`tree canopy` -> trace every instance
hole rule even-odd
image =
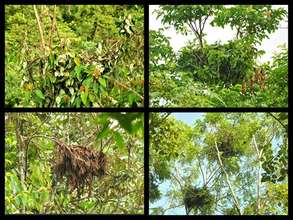
[[[143,7],[136,5],[68,5],[64,6],[48,5],[6,5],[5,10],[5,105],[9,107],[137,107],[143,105],[143,88],[144,84],[143,77],[143,53],[144,49]]]
[[[188,125],[169,114],[161,113],[152,113],[150,119],[150,180],[149,184],[150,214],[223,215],[288,215],[288,135],[287,131],[288,119],[287,113],[206,113],[199,117],[192,126]]]
[[[5,214],[12,214],[136,214],[142,214],[144,210],[144,180],[143,113],[5,113]]]
[[[288,51],[285,46],[281,46],[281,50],[275,54],[270,62],[260,63],[256,60],[267,51],[258,49],[261,43],[279,28],[280,22],[287,19],[287,11],[283,8],[277,8],[270,5],[236,5],[232,6],[210,5],[163,5],[153,12],[161,22],[162,26],[159,30],[150,30],[150,104],[154,107],[287,107],[288,91]],[[208,44],[204,38],[211,33],[204,31],[207,24],[216,27],[224,28],[229,27],[235,32],[234,38],[224,43],[218,42]],[[173,27],[177,33],[194,36],[179,52],[174,52],[168,38],[163,34],[163,30]]]

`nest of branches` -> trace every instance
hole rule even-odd
[[[239,152],[235,149],[233,145],[234,141],[234,139],[232,135],[230,134],[226,134],[220,138],[220,141],[218,145],[219,151],[223,152],[223,156],[226,157],[237,156]]]
[[[218,141],[218,148],[221,153],[222,151],[222,157],[224,158],[237,157],[241,155],[245,152],[245,145],[241,146],[240,147],[238,143],[237,145],[238,139],[238,138],[235,132],[227,131],[222,130],[220,133]],[[245,144],[244,142],[243,144]]]
[[[196,188],[198,187],[191,187],[187,188],[184,194],[184,202],[186,209],[188,213],[192,210],[196,210],[200,209],[202,212],[205,208],[209,207],[213,207],[212,206],[214,202],[214,197],[209,191],[206,187]]]
[[[83,146],[74,145],[68,146],[62,143],[57,143],[55,152],[53,160],[54,160],[53,169],[53,173],[60,181],[64,176],[67,180],[67,184],[71,190],[78,189],[78,192],[83,189],[87,184],[90,188],[90,193],[94,176],[101,177],[106,174],[107,164],[107,158],[105,154]]]

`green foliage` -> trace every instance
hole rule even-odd
[[[159,184],[157,182],[156,177],[155,179],[154,174],[150,173],[149,176],[149,198],[150,202],[154,202],[159,199],[160,199],[161,195],[161,193],[159,189]]]
[[[197,119],[192,127],[185,124],[175,118],[162,113],[152,113],[150,119],[150,180],[149,185],[151,214],[171,214],[218,215],[268,215],[286,215],[288,211],[288,135],[287,130],[288,118],[286,113],[207,113]],[[258,186],[260,191],[255,191]]]
[[[281,52],[274,55],[273,62],[268,69],[268,74],[267,89],[263,96],[267,101],[268,102],[268,106],[272,107],[275,106],[288,106],[288,54],[288,50],[284,48],[282,48]]]
[[[266,198],[263,198],[265,202],[266,201],[275,201],[275,203],[273,203],[278,205],[274,205],[268,203],[270,202],[265,203],[267,204],[267,206],[264,211],[265,214],[277,213],[281,215],[287,214],[288,212],[288,183],[284,183],[282,184],[269,184],[267,191]]]
[[[150,42],[150,74],[152,79],[149,83],[150,90],[155,92],[150,93],[151,98],[151,102],[160,103],[161,98],[167,96],[166,99],[167,100],[171,98],[172,94],[170,94],[170,90],[176,86],[174,82],[175,79],[173,74],[172,74],[175,69],[174,61],[176,63],[176,57],[174,52],[169,43],[169,39],[162,34],[161,31],[153,31],[151,30],[149,34]],[[156,92],[160,90],[162,92]]]
[[[287,11],[282,8],[273,9],[271,5],[249,5],[251,6],[243,5],[238,5],[236,6],[224,8],[220,11],[217,14],[212,22],[213,25],[219,26],[223,28],[225,25],[229,25],[232,29],[236,29],[237,33],[237,38],[241,38],[246,41],[251,42],[255,44],[260,44],[264,38],[268,38],[269,34],[274,32],[278,27],[279,24],[283,17],[287,15]]]
[[[163,24],[166,24],[174,26],[177,31],[182,33],[187,34],[186,26],[191,28],[190,22],[191,23],[197,21],[201,19],[203,20],[208,18],[208,17],[213,15],[214,13],[223,8],[222,6],[214,5],[182,5],[174,7],[175,6],[169,5],[163,5],[165,6],[160,6],[160,10],[157,11],[157,17],[162,17],[162,20]]]
[[[238,214],[237,210],[233,207],[234,208],[229,208],[225,210],[224,209],[224,214],[227,215],[238,215]]]
[[[189,147],[191,143],[191,130],[185,124],[181,123],[177,123],[173,118],[166,120],[166,115],[162,115],[153,113],[150,118],[150,150],[151,148],[150,159],[151,166],[150,173],[151,178],[150,187],[150,199],[154,201],[160,198],[161,194],[159,193],[158,188],[160,183],[165,180],[170,179],[172,173],[170,167],[174,160],[184,156],[184,152],[182,150],[182,143],[184,143],[185,147]]]
[[[118,121],[120,126],[124,129],[131,134],[136,133],[139,129],[142,133],[143,131],[143,114],[139,113],[126,114],[124,113],[109,113],[109,116],[114,119]]]
[[[6,24],[5,32],[6,52],[6,88],[6,106],[47,107],[96,107],[131,106],[136,107],[143,105],[143,6],[112,6],[108,5],[96,6],[92,5],[86,6],[79,5],[67,6],[37,6],[35,13],[33,6],[26,6],[6,6],[5,10]],[[36,15],[41,19],[41,30],[38,26]],[[42,44],[42,34],[44,39]]]
[[[5,138],[5,213],[10,214],[20,213],[25,214],[98,214],[143,214],[143,193],[144,189],[143,172],[143,113],[131,113],[121,114],[128,119],[132,119],[130,127],[135,127],[130,132],[109,115],[113,113],[10,113],[5,115],[5,123],[7,127]],[[99,178],[94,177],[91,187],[89,182],[85,181],[84,190],[80,192],[68,188],[65,177],[57,180],[52,170],[54,162],[54,153],[56,146],[53,140],[57,140],[69,146],[74,145],[80,145],[97,151],[102,151],[107,157],[107,168],[104,176]]]
[[[165,6],[160,6],[160,10],[156,11],[157,13],[157,18],[160,17],[162,18],[162,23],[165,24],[174,26],[175,30],[183,34],[187,35],[188,31],[192,31],[198,41],[200,48],[203,48],[203,40],[204,32],[203,34],[204,27],[208,18],[213,15],[217,13],[217,11],[224,7],[220,5],[181,5],[175,7],[171,5],[163,5]]]
[[[187,214],[188,214],[192,211],[195,213],[193,214],[197,214],[198,210],[201,210],[201,212],[207,212],[207,213],[211,212],[213,206],[215,201],[215,199],[213,195],[211,195],[206,187],[201,188],[193,187],[189,187],[185,190],[184,197],[184,204],[187,210]]]
[[[265,172],[262,175],[262,182],[266,182],[279,183],[285,180],[288,175],[288,140],[287,142],[288,136],[287,137],[288,113],[269,113],[269,117],[275,119],[274,124],[277,127],[281,130],[277,135],[277,137],[282,139],[283,141],[279,144],[277,153],[274,151],[270,143],[263,147],[263,152],[265,160],[262,164],[262,167]]]
[[[178,60],[178,64],[179,66],[178,71],[186,72],[190,72],[193,77],[195,81],[205,82],[209,85],[214,84],[218,84],[222,83],[226,86],[233,84],[240,83],[249,73],[251,76],[252,70],[253,72],[254,58],[256,57],[256,52],[248,45],[242,40],[234,40],[222,45],[218,43],[210,45],[207,45],[202,49],[195,47],[192,42],[188,45],[181,49]],[[252,56],[253,53],[255,56]]]
[[[171,65],[175,58],[175,55],[171,46],[170,47],[169,39],[162,34],[161,31],[156,31],[150,30],[149,34],[150,42],[150,46],[149,51],[150,49],[150,54],[149,54],[152,58],[150,61],[150,70],[154,70],[158,68],[162,70],[165,69],[169,69],[167,68]]]
[[[178,32],[186,34],[194,33],[194,38],[175,55],[170,45],[168,38],[162,35],[162,28],[157,32],[152,31],[150,35],[150,46],[151,50],[150,57],[150,102],[153,107],[276,107],[286,107],[288,103],[288,51],[285,47],[273,57],[272,62],[263,64],[257,63],[257,58],[266,52],[256,48],[260,43],[278,28],[279,23],[286,18],[287,12],[282,8],[272,9],[271,5],[258,5],[246,6],[242,5],[229,7],[215,6],[184,5],[176,7],[170,6],[161,6],[155,13],[162,19],[162,24],[174,27]],[[225,43],[218,42],[211,44],[204,43],[204,27],[206,23],[224,28],[227,24],[237,30],[235,38]],[[264,73],[263,78],[259,78],[256,73],[261,69]],[[173,62],[166,62],[166,57]]]

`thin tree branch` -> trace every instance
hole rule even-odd
[[[287,132],[287,126],[282,123],[278,118],[273,115],[273,113],[269,112],[267,113],[270,115],[281,124],[281,125]]]
[[[217,171],[222,168],[219,167],[207,177],[207,180],[205,185],[206,185],[211,181],[213,177],[217,172]]]
[[[253,142],[252,144],[257,153],[258,165],[257,184],[256,182],[257,199],[257,214],[259,214],[260,208],[260,195],[261,179],[261,174],[262,164],[261,160],[262,154],[262,150],[259,150],[259,149],[256,142],[255,137],[253,134],[252,142]]]
[[[41,25],[40,18],[37,10],[36,5],[33,5],[34,10],[36,19],[38,24],[39,31],[41,40],[41,47],[44,52],[45,49],[45,43],[43,31]]]
[[[208,185],[210,181],[213,180],[211,185],[208,187],[212,188],[218,180],[222,174],[223,171],[219,172],[217,176],[215,178],[211,178],[207,183]]]
[[[179,175],[178,171],[175,167],[176,175],[172,174],[173,178],[176,180],[180,187],[181,191],[182,191],[184,187],[183,186],[179,178],[180,178]]]
[[[202,23],[201,32],[203,32],[205,25],[206,22],[209,17],[210,16],[206,16],[203,21]]]
[[[200,171],[202,175],[203,180],[203,184],[206,185],[206,178],[201,165],[200,160],[198,160],[198,164],[199,164]]]
[[[196,25],[196,23],[194,27],[193,24],[192,20],[187,21],[190,23],[188,24],[194,33],[194,34],[198,35],[199,33]]]
[[[230,191],[232,195],[233,201],[239,214],[242,215],[239,203],[237,198],[235,194],[232,186],[229,180],[229,176],[224,167],[220,154],[220,152],[217,145],[216,140],[215,142],[215,147],[217,151],[218,160],[222,169],[223,173],[224,172],[226,179],[226,181],[229,187]]]
[[[173,209],[184,206],[184,203],[181,204],[170,206],[167,208],[163,210],[162,211],[163,214],[167,213],[165,212],[171,209]]]

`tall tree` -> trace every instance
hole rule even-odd
[[[288,209],[287,202],[287,198],[288,174],[282,169],[275,169],[272,161],[283,160],[285,168],[288,161],[285,156],[275,157],[270,155],[288,155],[288,149],[283,147],[287,142],[287,132],[281,124],[264,113],[206,113],[203,117],[197,120],[192,128],[176,120],[172,116],[168,116],[162,123],[151,123],[151,131],[157,132],[155,136],[151,135],[150,156],[150,168],[152,177],[151,181],[155,179],[156,198],[150,195],[151,209],[156,214],[194,214],[209,215],[216,214],[239,215],[287,214]],[[159,179],[155,168],[158,161],[164,166],[167,171],[163,178]],[[168,201],[166,206],[157,206],[154,200]],[[276,199],[270,205],[265,198],[268,192],[270,196]],[[159,122],[163,115],[155,114],[151,117]],[[171,160],[167,160],[164,155],[168,155],[172,152],[178,153],[173,155]],[[172,123],[172,127],[167,130],[162,129],[168,127],[167,123]],[[282,118],[285,124],[287,120],[285,113]],[[178,139],[182,139],[181,145],[176,145]],[[177,139],[171,139],[175,131]],[[158,136],[161,142],[154,142]],[[272,193],[272,188],[276,188],[276,193]],[[168,149],[164,146],[173,146]]]

